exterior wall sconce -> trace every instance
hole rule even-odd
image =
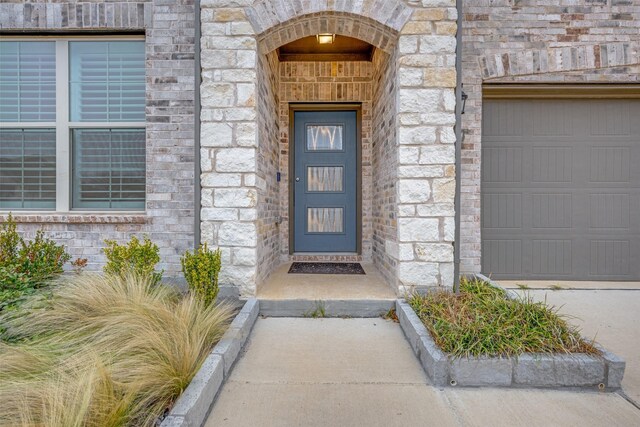
[[[321,33],[316,36],[319,44],[331,44],[334,42],[335,38],[335,34],[327,33]]]
[[[468,93],[467,95],[464,91],[464,89],[461,94],[462,106],[461,110],[461,114],[465,114],[465,112],[466,102],[468,98]]]

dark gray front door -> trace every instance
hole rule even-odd
[[[294,233],[294,252],[357,252],[357,219],[357,111],[296,111],[294,115]]]

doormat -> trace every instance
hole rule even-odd
[[[360,275],[366,274],[360,263],[344,263],[322,262],[293,262],[288,272],[290,274],[362,274]]]

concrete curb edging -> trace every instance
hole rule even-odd
[[[316,318],[331,317],[343,317],[366,318],[378,317],[387,313],[395,307],[395,299],[381,300],[316,300],[293,299],[287,300],[274,300],[260,299],[260,314],[269,317],[312,317]]]
[[[404,300],[397,300],[396,305],[396,314],[406,337],[425,371],[435,386],[443,387],[448,386],[476,386],[538,388],[580,388],[604,391],[613,391],[620,389],[625,367],[625,361],[614,354],[600,347],[603,355],[595,356],[584,354],[563,355],[525,354],[515,358],[451,358],[439,349],[427,329],[408,303]]]
[[[240,311],[231,323],[222,338],[209,354],[196,374],[176,402],[170,412],[162,422],[160,427],[198,427],[203,424],[215,399],[224,382],[227,378],[254,325],[259,313],[259,303],[257,299],[252,298],[247,300]]]

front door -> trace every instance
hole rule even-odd
[[[357,129],[357,111],[295,111],[294,116],[294,177],[293,187],[294,223],[294,252],[357,252],[357,170],[358,152]]]

